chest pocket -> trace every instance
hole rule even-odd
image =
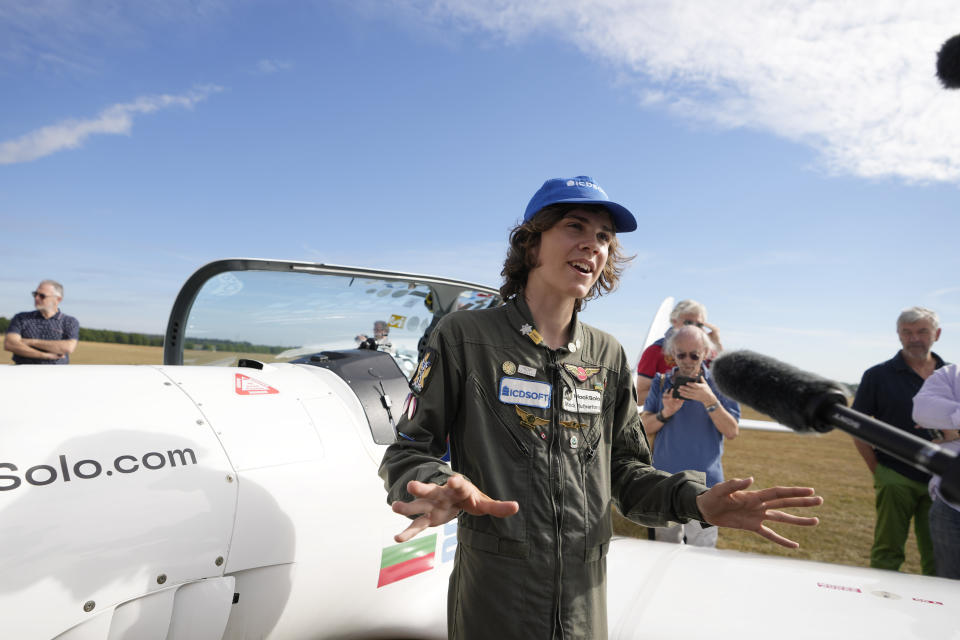
[[[602,367],[577,366],[564,364],[565,371],[560,390],[560,422],[563,427],[576,429],[581,432],[590,450],[597,450],[603,435],[603,425],[612,419],[615,398],[610,385],[612,378],[610,372]]]
[[[529,458],[532,454],[532,447],[536,445],[535,434],[543,431],[542,426],[548,424],[548,420],[526,407],[520,407],[520,412],[516,410],[517,405],[504,404],[493,398],[494,392],[487,388],[474,373],[470,375],[470,383],[473,387],[476,395],[480,400],[480,405],[476,408],[484,414],[492,417],[490,421],[493,433],[488,433],[502,443],[509,453]],[[525,425],[521,412],[540,419],[528,419],[529,425]]]
[[[526,555],[526,524],[532,501],[534,480],[533,470],[535,453],[539,440],[531,430],[522,426],[513,406],[500,403],[493,397],[496,388],[482,382],[475,373],[471,373],[466,387],[471,391],[464,416],[464,427],[460,433],[461,441],[452,445],[461,451],[459,469],[491,498],[517,501],[520,505],[520,512],[507,518],[494,518],[487,516],[474,516],[464,513],[460,515],[459,539],[463,543],[485,551],[517,557]]]

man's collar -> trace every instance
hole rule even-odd
[[[896,354],[893,359],[896,367],[903,370],[912,370],[903,355],[903,351],[901,348]],[[934,360],[935,364],[935,368],[939,368],[945,365],[945,361],[935,352],[931,351],[930,354]]]
[[[507,305],[510,322],[514,325],[520,333],[528,337],[536,344],[546,346],[545,343],[536,341],[540,334],[536,330],[536,326],[529,308],[522,291],[508,301]],[[583,347],[583,326],[578,317],[578,312],[574,309],[571,321],[570,339],[567,345],[561,346],[557,351],[574,353]]]
[[[33,311],[38,316],[46,320],[52,319],[57,317],[61,312],[58,307],[56,312],[50,317],[45,316],[41,310],[35,308]]]

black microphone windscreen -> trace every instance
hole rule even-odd
[[[942,46],[937,56],[937,75],[944,87],[948,89],[953,89],[960,88],[960,34],[959,34],[948,39]]]
[[[843,387],[837,383],[763,355],[746,350],[724,353],[710,364],[710,370],[722,393],[769,416],[778,422],[797,431],[810,431],[827,432],[833,428],[819,416],[822,409],[838,403],[846,404],[846,396]]]

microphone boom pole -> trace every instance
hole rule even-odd
[[[724,353],[711,364],[711,371],[718,386],[725,395],[756,409],[798,432],[826,432],[835,427],[925,472],[941,476],[941,493],[952,502],[960,505],[960,460],[955,453],[917,436],[863,414],[848,407],[843,386],[837,383],[763,355],[744,350]]]
[[[960,505],[960,459],[953,453],[931,442],[856,411],[844,405],[836,404],[822,410],[825,421],[857,438],[878,448],[908,464],[932,474],[941,476],[940,490],[947,499]]]

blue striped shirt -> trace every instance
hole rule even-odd
[[[79,340],[79,324],[76,318],[65,314],[60,311],[50,318],[45,318],[38,310],[17,313],[10,322],[7,332],[18,334],[23,338],[51,340]],[[14,354],[13,361],[17,364],[69,364],[69,354],[58,360],[49,360],[26,357]]]

